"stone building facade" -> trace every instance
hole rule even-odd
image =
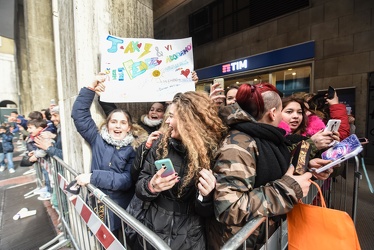
[[[311,69],[307,88],[309,93],[327,89],[330,85],[339,90],[337,94],[345,89],[353,94],[355,108],[354,113],[356,120],[356,132],[358,136],[365,136],[374,142],[374,121],[371,117],[374,110],[374,93],[369,94],[369,84],[374,85],[371,80],[374,69],[374,1],[368,0],[310,0],[309,5],[300,9],[266,21],[240,31],[198,46],[194,45],[194,54],[195,68],[197,72],[213,66],[275,51],[306,42],[314,42],[314,57],[305,61],[291,64],[292,67],[307,66]],[[187,37],[191,35],[191,17],[211,4],[231,4],[237,1],[222,1],[200,0],[190,2],[171,13],[156,20],[154,24],[155,30],[155,38],[159,39]],[[242,78],[254,78],[259,75],[282,69],[286,70],[290,65],[277,65],[277,67],[252,70],[243,73]],[[210,84],[214,77],[200,78],[201,81]],[[367,149],[373,152],[374,146],[370,144]],[[234,80],[240,81],[240,74]],[[230,82],[230,78],[220,75]]]

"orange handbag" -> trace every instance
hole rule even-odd
[[[310,249],[327,250],[337,249],[342,250],[346,249],[348,250],[361,249],[354,224],[351,218],[346,212],[338,210],[327,208],[321,191],[318,185],[312,181],[313,184],[317,187],[320,197],[321,203],[321,207],[307,204],[300,203],[296,204],[292,210],[287,214],[288,228],[288,250],[306,250]]]

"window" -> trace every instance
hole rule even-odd
[[[216,1],[193,13],[189,17],[189,32],[191,37],[193,37],[194,46],[198,46],[240,31],[261,23],[309,6],[309,0],[289,0],[285,1],[263,0],[216,0]]]

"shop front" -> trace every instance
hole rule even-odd
[[[199,83],[196,90],[201,90],[210,91],[210,86],[215,78],[224,78],[224,86],[227,88],[232,85],[239,85],[244,83],[257,84],[264,82],[268,82],[274,85],[287,96],[297,92],[308,92],[312,89],[313,79],[314,52],[315,42],[311,41],[305,43],[299,44],[268,52],[247,57],[200,69],[196,69],[199,79]]]

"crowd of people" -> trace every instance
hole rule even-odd
[[[77,130],[90,146],[92,151],[90,172],[79,174],[76,178],[78,185],[94,184],[124,209],[135,207],[143,211],[137,218],[160,237],[173,249],[218,249],[250,220],[257,216],[268,216],[273,230],[298,201],[309,193],[310,179],[326,180],[334,170],[330,169],[318,174],[312,173],[307,169],[321,167],[331,162],[320,158],[321,153],[332,145],[333,141],[339,141],[350,135],[351,128],[344,104],[340,104],[336,92],[333,99],[307,93],[297,93],[286,98],[270,83],[233,85],[224,90],[213,84],[210,94],[192,91],[176,94],[171,102],[156,102],[151,105],[148,112],[134,122],[129,111],[117,108],[115,104],[100,102],[100,96],[105,90],[106,74],[98,74],[92,83],[81,89],[73,105],[71,115]],[[28,120],[15,114],[9,120],[18,124],[12,129],[0,127],[2,142],[2,162],[5,155],[8,160],[9,172],[14,171],[11,159],[13,148],[8,144],[16,127],[26,135],[27,150],[31,161],[36,161],[40,158],[56,155],[62,158],[58,106],[53,106],[43,112],[33,111]],[[99,128],[92,118],[90,108],[95,99],[95,95],[99,96],[98,100],[106,116],[106,122]],[[248,248],[257,249],[265,242],[264,224],[247,241]],[[295,150],[301,143],[309,148],[306,162],[302,169],[296,169]],[[110,211],[107,222],[115,236],[119,236],[121,231],[121,220]],[[143,240],[133,232],[126,237],[133,250],[143,247]],[[342,120],[338,132],[324,131],[326,121],[331,118]],[[174,170],[168,176],[166,166],[158,169],[154,162],[169,157]],[[45,179],[48,193],[52,193],[46,172]],[[5,170],[3,162],[0,171]],[[198,79],[194,72],[194,82]]]
[[[332,142],[341,140],[350,134],[345,134],[348,122],[340,107],[341,130],[337,132],[323,131],[327,117],[320,116],[313,104],[299,93],[286,98],[281,98],[281,94],[273,85],[269,84],[231,86],[225,90],[213,86],[210,94],[197,92],[177,93],[171,103],[153,103],[148,112],[138,120],[139,128],[131,121],[131,117],[127,112],[117,109],[116,105],[108,103],[100,103],[107,117],[107,124],[98,131],[88,111],[96,92],[99,96],[105,89],[105,75],[98,75],[93,83],[82,89],[73,107],[72,115],[78,130],[91,146],[93,153],[91,172],[77,177],[79,185],[91,183],[100,188],[125,208],[134,206],[144,211],[138,219],[155,232],[173,249],[218,249],[249,220],[256,216],[270,216],[274,227],[293,206],[308,193],[311,179],[326,180],[332,172],[331,168],[319,174],[309,172],[307,168],[318,168],[331,162],[319,158],[320,153],[328,148]],[[310,148],[307,165],[301,172],[296,171],[291,163],[293,149],[302,142],[307,143]],[[248,246],[256,248],[264,243],[264,228],[260,227],[259,232],[248,239]],[[175,170],[171,175],[165,175],[166,167],[157,170],[155,162],[169,157]],[[330,108],[328,115],[335,118],[334,110],[340,106],[336,92],[333,100],[325,99],[326,106]],[[143,241],[131,235],[131,243],[133,248],[143,247]],[[125,149],[130,150],[120,161],[116,161],[116,154]],[[128,197],[117,201],[116,192]],[[118,225],[115,216],[110,215],[112,225]],[[111,229],[118,234],[119,227],[115,226]],[[122,181],[122,188],[116,187]],[[105,139],[108,133],[110,139]]]
[[[28,171],[22,174],[34,174],[37,170],[35,164],[39,159],[46,159],[48,162],[48,158],[56,155],[62,158],[62,147],[60,135],[60,121],[59,106],[52,104],[48,108],[37,111],[30,112],[27,117],[20,115],[17,111],[13,111],[6,117],[7,121],[0,125],[0,172],[4,172],[7,168],[10,174],[16,173],[15,167],[13,161],[14,145],[17,145],[21,151],[25,151],[21,155],[23,158],[20,163],[20,167],[29,167]],[[43,181],[44,185],[34,190],[35,194],[39,195],[38,200],[50,200],[54,198],[52,202],[57,207],[57,201],[55,196],[53,196],[53,189],[51,183],[51,172],[48,165],[39,168],[43,175]],[[15,138],[18,143],[13,143]]]

